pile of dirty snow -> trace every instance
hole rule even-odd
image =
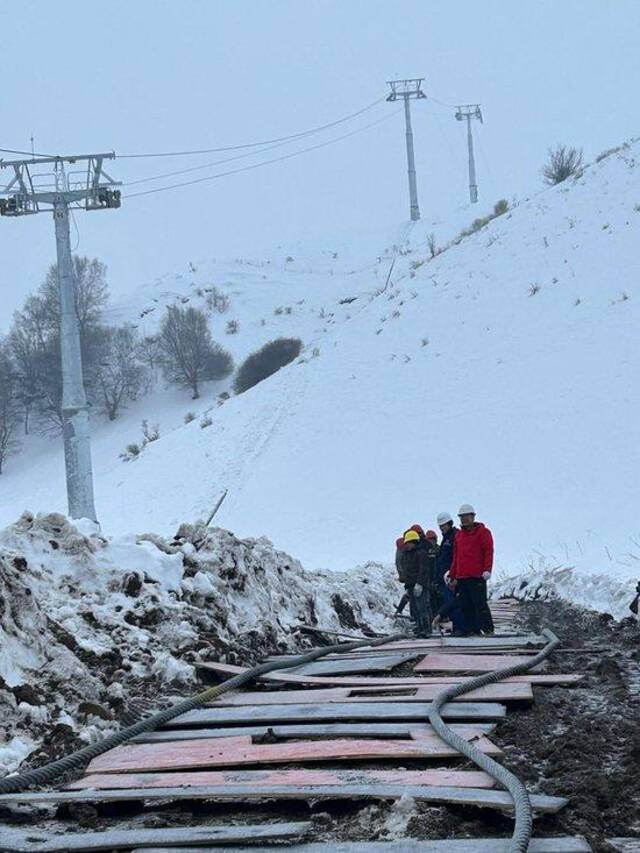
[[[267,538],[241,540],[223,529],[209,529],[204,524],[183,525],[172,540],[148,534],[107,539],[90,523],[75,525],[60,514],[25,515],[0,533],[0,775],[13,770],[29,755],[31,763],[41,763],[93,739],[140,708],[155,706],[155,697],[179,698],[191,692],[196,678],[195,662],[209,658],[235,663],[252,662],[268,653],[297,649],[304,640],[296,628],[302,624],[332,629],[387,630],[391,602],[398,595],[392,573],[370,565],[347,573],[306,572],[298,561],[275,549]]]
[[[520,600],[547,600],[560,599],[577,606],[610,614],[617,619],[623,619],[632,615],[629,606],[635,595],[637,580],[603,573],[587,573],[573,566],[560,565],[550,566],[543,564],[535,569],[532,565],[528,571],[498,579],[497,583],[492,584],[491,594],[493,598],[514,597]]]

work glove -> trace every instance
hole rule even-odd
[[[423,586],[420,584],[416,583],[414,586],[414,594],[416,597],[420,597],[423,593]]]
[[[491,572],[489,571],[485,571],[484,573],[483,571],[482,578],[483,580],[488,581],[491,577]]]

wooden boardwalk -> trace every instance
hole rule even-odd
[[[0,796],[0,804],[24,804],[211,801],[270,804],[282,814],[282,802],[294,800],[397,800],[406,795],[427,803],[513,812],[510,794],[497,788],[491,776],[475,768],[435,734],[427,720],[429,704],[443,688],[466,677],[527,659],[544,645],[544,637],[516,632],[514,619],[519,605],[512,600],[491,603],[498,634],[491,637],[406,640],[361,649],[262,677],[256,688],[228,693],[206,706],[176,718],[159,731],[145,734],[92,760],[81,778],[58,790]],[[466,853],[508,850],[507,840],[497,839],[373,842],[313,842],[311,825],[304,821],[279,822],[275,819],[223,825],[65,834],[64,847],[56,846],[55,834],[0,828],[1,850],[25,853],[44,853],[55,850],[130,850],[193,853],[206,850],[263,850],[320,853],[386,853],[415,850]],[[559,683],[571,687],[580,677],[545,673],[543,666],[536,671],[476,690],[445,706],[443,715],[460,735],[499,760],[500,751],[491,734],[512,706],[536,700],[534,690]],[[582,853],[591,849],[582,838],[535,839],[529,849],[535,853]],[[567,800],[538,793],[530,797],[536,814],[555,813],[566,805]],[[201,665],[203,670],[226,678],[242,669],[213,661]],[[411,662],[414,675],[393,676],[393,669]]]

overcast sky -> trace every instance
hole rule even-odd
[[[424,219],[440,217],[466,201],[466,141],[449,104],[482,102],[486,123],[477,129],[481,208],[501,197],[526,194],[540,185],[539,169],[548,146],[560,141],[583,147],[588,158],[639,133],[637,102],[640,79],[640,4],[639,0],[405,0],[400,4],[378,0],[115,0],[61,0],[55,3],[0,0],[3,83],[0,98],[0,148],[29,148],[32,133],[37,151],[60,153],[107,151],[133,153],[234,145],[296,133],[350,114],[386,94],[386,79],[422,75],[429,100],[415,103],[413,112],[420,200]],[[183,271],[191,259],[257,254],[264,246],[402,221],[408,214],[403,120],[396,104],[381,103],[352,122],[263,155],[163,181],[122,189],[124,193],[205,175],[278,156],[340,135],[389,115],[389,120],[335,144],[280,163],[181,189],[124,200],[120,211],[77,213],[80,253],[98,257],[109,265],[111,290],[121,295],[164,272]],[[38,283],[56,254],[50,214],[31,217],[0,220],[0,325]],[[213,161],[226,155],[115,161],[110,172],[124,182]]]

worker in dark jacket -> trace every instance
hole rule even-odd
[[[440,512],[437,517],[437,523],[440,529],[442,536],[438,553],[436,571],[436,582],[439,586],[441,591],[441,602],[440,607],[436,613],[440,616],[440,620],[447,618],[451,619],[454,635],[460,635],[465,633],[464,622],[459,598],[456,594],[454,584],[449,582],[449,574],[453,561],[455,540],[457,532],[451,515],[447,512]]]
[[[413,607],[410,594],[409,594],[405,580],[404,571],[402,563],[402,552],[404,545],[404,537],[399,537],[396,542],[395,564],[398,576],[398,580],[405,586],[405,591],[396,607],[395,613],[396,617],[402,614],[407,604],[410,605],[410,617],[414,620]]]
[[[396,608],[395,615],[398,616],[402,614],[407,604],[409,603],[410,617],[415,623],[415,615],[413,601],[413,597],[410,595],[409,588],[405,580],[401,559],[402,551],[404,547],[404,538],[402,536],[396,540],[396,546],[395,563],[399,581],[405,585],[405,592],[401,598]],[[417,532],[420,540],[426,539],[424,530],[417,522],[408,529]]]
[[[451,579],[455,581],[459,594],[465,626],[465,634],[492,634],[494,630],[493,622],[487,600],[487,582],[491,576],[494,549],[492,535],[489,529],[483,524],[475,521],[475,510],[470,504],[464,504],[460,507],[459,514],[461,528],[456,535],[453,561],[450,573]]]
[[[431,607],[431,593],[432,579],[435,569],[435,552],[432,545],[425,539],[421,539],[417,531],[410,529],[405,532],[403,539],[403,548],[401,554],[401,567],[406,587],[410,595],[413,606],[416,624],[416,632],[418,637],[426,637],[431,635],[432,612]]]

